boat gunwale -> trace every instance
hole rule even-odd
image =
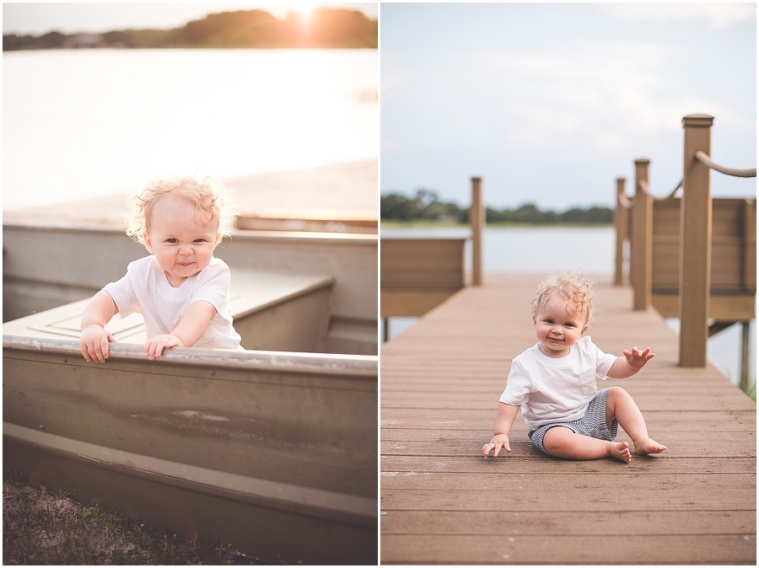
[[[198,348],[176,347],[164,353],[161,357],[150,362],[157,364],[176,364],[198,367],[227,368],[269,372],[274,371],[321,375],[348,376],[360,379],[378,380],[378,356],[370,355],[358,355],[244,350],[246,351]],[[41,338],[12,335],[3,335],[4,357],[8,356],[8,350],[16,350],[82,358],[82,364],[87,364],[82,357],[79,341],[74,340]],[[144,346],[124,343],[110,345],[109,350],[109,361],[150,361],[144,351]]]

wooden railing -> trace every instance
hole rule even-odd
[[[709,335],[735,322],[747,322],[753,319],[756,290],[756,199],[712,199],[710,191],[710,169],[741,177],[756,177],[756,170],[738,170],[721,166],[710,160],[710,131],[714,118],[706,115],[687,115],[683,120],[685,142],[683,179],[671,194],[664,198],[653,197],[648,186],[648,159],[635,160],[635,196],[629,200],[625,195],[623,178],[617,178],[616,243],[615,284],[622,285],[624,268],[624,240],[630,240],[630,260],[629,279],[634,290],[634,310],[645,310],[652,305],[666,317],[679,317],[680,323],[679,365],[686,367],[702,367],[706,365],[706,341]],[[682,186],[682,198],[673,197]],[[744,326],[744,344],[747,344],[747,326]],[[708,318],[716,320],[710,327]],[[744,362],[748,355],[744,349]]]
[[[382,237],[380,254],[381,270],[380,288],[381,292],[381,316],[385,321],[386,337],[389,317],[420,317],[466,286],[465,245],[467,238],[404,238]],[[482,285],[482,235],[485,223],[485,213],[482,198],[481,177],[472,177],[472,200],[470,208],[470,218],[472,249],[472,264],[471,285]]]
[[[462,238],[383,238],[381,242],[381,305],[382,317],[419,317],[465,286],[464,271],[464,247],[466,239]]]

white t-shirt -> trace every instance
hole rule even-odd
[[[179,287],[171,287],[164,273],[152,255],[129,263],[126,275],[117,282],[107,284],[103,289],[112,296],[122,318],[134,312],[142,313],[144,319],[148,338],[173,331],[190,305],[198,301],[205,301],[213,305],[217,311],[203,335],[192,347],[242,349],[240,345],[241,337],[234,329],[230,312],[228,295],[230,278],[230,270],[223,261],[214,257],[206,268],[185,280]]]
[[[582,417],[589,403],[597,393],[596,378],[605,380],[610,369],[617,357],[603,352],[594,345],[589,336],[583,336],[572,346],[568,355],[561,358],[552,358],[545,355],[540,351],[538,344],[525,351],[513,360],[506,387],[499,401],[511,405],[522,406],[522,413],[528,428],[532,430],[549,423],[574,421]]]

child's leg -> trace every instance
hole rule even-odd
[[[607,392],[606,423],[610,424],[614,418],[634,442],[635,453],[643,455],[653,453],[658,453],[664,451],[666,447],[653,440],[649,436],[643,416],[631,396],[623,389],[619,387],[610,387]]]
[[[631,462],[631,456],[627,442],[611,442],[575,433],[571,429],[561,426],[557,426],[549,429],[543,437],[543,446],[550,455],[567,459],[584,460],[592,460],[604,458],[610,456],[625,462]]]

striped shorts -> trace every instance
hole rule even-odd
[[[618,430],[618,423],[615,418],[609,426],[605,422],[608,388],[598,392],[589,404],[583,417],[577,420],[569,422],[560,422],[547,424],[527,433],[533,444],[543,452],[548,453],[543,445],[543,439],[546,432],[551,428],[557,426],[566,427],[578,434],[603,440],[612,441],[616,438]]]

